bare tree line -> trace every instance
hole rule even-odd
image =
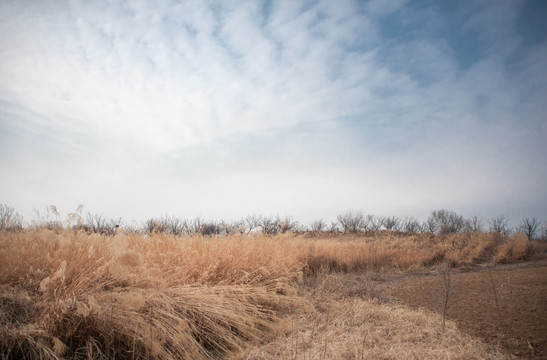
[[[503,215],[494,217],[486,221],[477,214],[468,218],[446,209],[434,210],[426,220],[421,222],[413,217],[379,216],[372,214],[365,214],[361,211],[348,211],[337,216],[337,221],[328,223],[322,219],[313,221],[307,226],[295,220],[290,216],[268,216],[252,214],[235,221],[213,220],[198,217],[187,219],[170,216],[151,218],[140,224],[136,222],[126,223],[120,219],[111,219],[99,214],[82,215],[82,205],[63,220],[54,205],[47,206],[45,215],[36,210],[38,220],[28,224],[23,219],[13,208],[0,203],[0,230],[23,230],[29,227],[44,227],[50,229],[58,229],[65,228],[78,229],[91,233],[100,233],[106,235],[114,235],[121,229],[126,232],[147,235],[155,233],[163,233],[178,236],[189,236],[197,234],[208,236],[224,236],[234,234],[243,234],[260,233],[272,236],[289,232],[318,234],[327,233],[348,233],[370,235],[382,231],[410,234],[428,233],[440,235],[487,232],[491,232],[506,236],[517,230],[523,233],[530,239],[538,239],[547,240],[547,223],[542,226],[535,217],[522,219],[519,225],[514,228],[510,226],[510,217]]]

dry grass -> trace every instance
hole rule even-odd
[[[2,352],[9,358],[155,358],[175,359],[194,358],[215,358],[236,354],[247,346],[275,335],[281,315],[302,302],[295,293],[294,281],[298,280],[302,266],[296,257],[283,249],[288,240],[238,237],[214,240],[203,238],[181,239],[166,236],[144,237],[119,235],[113,238],[69,232],[38,231],[25,233],[1,232],[1,287]]]
[[[504,359],[511,358],[499,349],[461,332],[452,320],[443,324],[442,315],[422,309],[416,310],[386,301],[376,292],[374,283],[382,282],[382,275],[374,272],[367,272],[356,275],[322,272],[317,275],[316,282],[304,284],[301,288],[301,293],[313,304],[311,311],[294,314],[284,335],[270,343],[253,347],[237,358],[241,360],[292,359],[492,359]],[[352,281],[354,277],[360,282]]]
[[[411,310],[406,307],[356,297],[336,300],[330,299],[318,302],[313,313],[296,316],[289,331],[282,337],[271,343],[251,349],[240,357],[240,359],[358,359],[503,359],[504,355],[498,350],[488,346],[475,338],[462,334],[452,321],[448,321],[445,330],[442,329],[440,315],[422,310]]]
[[[310,238],[286,234],[275,237],[255,236],[232,236],[221,238],[196,237],[180,238],[159,234],[148,237],[123,234],[107,236],[72,231],[35,229],[24,232],[0,231],[0,296],[1,350],[4,358],[54,359],[61,358],[101,359],[112,358],[122,359],[277,358],[365,358],[488,358],[489,353],[479,342],[462,335],[449,323],[446,333],[438,329],[439,320],[434,315],[355,297],[316,299],[314,295],[296,293],[303,276],[312,282],[320,282],[322,277],[333,271],[344,273],[369,270],[418,268],[450,259],[455,265],[479,261],[512,261],[527,256],[519,236],[505,240],[489,235],[461,235],[438,238],[431,235],[393,236],[386,233],[373,237],[343,236],[336,238]],[[289,336],[293,345],[285,344]]]
[[[518,233],[518,234],[504,241],[498,250],[494,257],[494,262],[499,263],[505,262],[516,261],[524,259],[527,255],[529,251],[529,241],[524,233]]]
[[[312,274],[325,268],[337,272],[353,272],[363,270],[378,270],[387,269],[412,270],[447,261],[453,266],[459,266],[489,262],[509,262],[522,260],[528,257],[543,256],[540,252],[545,253],[539,246],[530,246],[524,234],[518,233],[510,237],[501,237],[497,234],[457,234],[442,236],[436,236],[428,234],[392,236],[388,233],[381,233],[376,236],[368,237],[345,235],[338,238],[320,239],[300,239],[301,247],[301,261],[308,264],[307,270]]]

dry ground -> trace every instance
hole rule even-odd
[[[489,343],[498,345],[513,355],[529,359],[547,359],[547,260],[543,260],[514,264],[476,267],[470,271],[460,272],[454,270],[451,275],[451,292],[447,314],[448,319],[455,321],[460,329],[478,337]],[[377,288],[377,293],[416,308],[425,308],[442,313],[444,290],[441,276],[430,271],[429,273],[393,276]]]

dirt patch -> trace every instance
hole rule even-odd
[[[503,265],[476,269],[470,272],[459,272],[453,269],[450,276],[450,292],[447,318],[456,322],[460,328],[485,340],[490,343],[499,345],[512,355],[530,359],[547,359],[547,260],[526,263]],[[394,300],[416,308],[423,308],[442,313],[445,289],[441,275],[423,274],[396,277],[388,280],[379,286],[377,290]]]

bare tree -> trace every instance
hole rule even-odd
[[[399,231],[400,229],[400,219],[394,216],[390,216],[392,217],[385,217],[383,220],[383,225],[386,230],[391,231]]]
[[[207,236],[219,235],[221,232],[221,226],[216,221],[212,220],[207,220],[209,221],[204,221],[201,225],[199,229],[199,234]]]
[[[188,226],[189,228],[188,221],[185,219],[180,219],[173,216],[169,218],[166,218],[167,225],[169,233],[176,236],[182,236],[187,234],[188,232]]]
[[[203,224],[204,222],[205,221],[198,216],[188,221],[188,229],[190,234],[196,234],[200,232]]]
[[[408,233],[416,233],[420,232],[421,227],[418,221],[412,217],[406,217],[404,218],[402,227],[405,232]]]
[[[441,298],[433,293],[431,289],[428,284],[427,291],[431,299],[431,304],[440,312],[442,312],[442,328],[444,332],[446,328],[446,321],[450,298],[452,294],[451,279],[451,264],[448,260],[444,267],[438,270],[439,275],[439,279],[442,285]]]
[[[225,221],[221,219],[217,224],[218,234],[218,235],[223,236],[231,235],[235,233],[237,231],[237,227],[236,223],[232,222]]]
[[[150,235],[156,232],[160,232],[164,229],[160,226],[157,226],[158,222],[158,219],[153,218],[149,218],[151,219],[146,220],[143,226],[144,228],[144,232],[149,235]],[[83,226],[85,227],[88,232],[87,227],[90,221],[89,216],[91,216],[91,214],[89,214],[87,224]]]
[[[263,216],[265,217],[261,217],[260,227],[261,227],[263,233],[267,235],[277,235],[279,225],[274,218]]]
[[[310,227],[311,231],[318,232],[322,231],[327,228],[327,224],[321,219],[320,220],[314,221],[311,223]]]
[[[246,226],[247,233],[249,233],[257,229],[261,226],[263,218],[259,215],[253,214],[252,215],[248,215],[244,220],[244,222]]]
[[[344,214],[337,216],[338,221],[342,227],[343,231],[347,232],[355,233],[364,228],[364,217],[361,211],[352,212],[354,211],[349,211]]]
[[[276,223],[278,227],[278,233],[294,232],[298,231],[300,226],[298,222],[294,220],[292,216],[287,215],[283,218],[280,218],[278,214],[276,217]]]
[[[426,221],[423,226],[426,230],[427,231],[433,234],[437,233],[437,232],[439,229],[439,227],[436,221],[433,217],[430,216]]]
[[[481,232],[482,230],[483,224],[483,220],[481,217],[477,215],[473,215],[472,217],[468,218],[465,222],[465,231],[468,233],[474,233]]]
[[[242,234],[246,233],[246,224],[245,219],[239,219],[241,220],[234,221],[232,224],[233,229],[233,233],[237,233]]]
[[[428,220],[431,224],[435,224],[438,229],[438,232],[441,234],[460,233],[464,228],[465,223],[463,217],[459,215],[452,211],[442,209],[440,210],[433,211],[431,215]]]
[[[443,331],[445,330],[446,322],[446,317],[449,304],[449,300],[451,295],[451,269],[450,262],[447,262],[443,271],[441,271],[441,280],[443,284],[444,291],[443,312]]]
[[[144,231],[149,234],[156,233],[166,233],[171,235],[180,236],[187,235],[190,231],[190,226],[189,222],[185,219],[180,219],[173,216],[166,216],[159,218],[151,218],[146,221],[144,225]]]
[[[497,233],[500,235],[505,236],[511,233],[511,229],[509,226],[510,217],[503,215],[499,215],[501,216],[497,216],[490,220],[490,231],[493,232]]]
[[[146,233],[146,229],[142,229],[144,228],[136,221],[134,220],[130,223],[124,223],[122,227],[123,231],[127,234],[136,235],[142,235]]]
[[[529,242],[534,236],[536,231],[539,224],[536,218],[534,216],[532,219],[528,218],[523,218],[519,227],[519,231],[520,230],[524,233],[525,233],[528,238]]]
[[[383,223],[383,219],[372,214],[369,214],[364,218],[363,223],[363,230],[368,233],[369,232],[373,232],[377,231],[381,228]]]

